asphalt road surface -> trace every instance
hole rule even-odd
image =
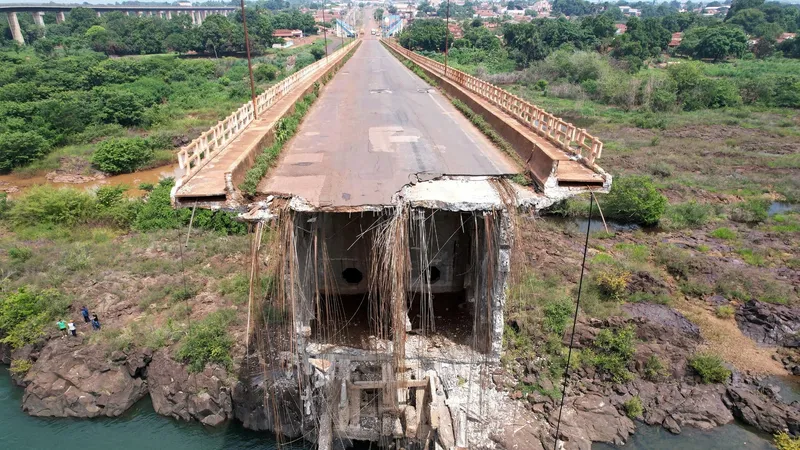
[[[391,204],[393,196],[406,184],[443,175],[498,175],[518,173],[519,168],[470,123],[447,99],[403,65],[381,45],[377,37],[369,35],[369,30],[376,26],[369,11],[365,11],[365,39],[354,55],[323,90],[320,97],[309,112],[295,137],[284,149],[278,164],[259,186],[259,193],[299,196],[317,207],[350,207]]]

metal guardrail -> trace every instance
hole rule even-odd
[[[184,172],[179,184],[187,180],[211,159],[218,154],[254,120],[253,103],[249,102],[243,105],[236,111],[203,133],[187,145],[181,148],[177,154],[179,166]],[[321,70],[336,62],[340,54],[349,51],[357,41],[353,41],[337,50],[326,57],[307,66],[285,78],[256,97],[257,114],[260,115],[293,89],[299,83]]]
[[[603,144],[598,138],[588,133],[585,129],[579,128],[512,94],[492,84],[447,66],[446,74],[444,64],[418,54],[402,47],[392,40],[384,39],[384,43],[397,52],[418,64],[452,81],[458,85],[478,95],[512,116],[560,149],[583,158],[590,166],[594,166],[595,160],[601,157]]]

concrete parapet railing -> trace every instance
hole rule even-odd
[[[339,60],[338,57],[350,50],[357,41],[353,41],[337,50],[330,55],[313,63],[290,75],[268,89],[256,97],[256,114],[254,114],[253,102],[246,102],[236,111],[203,133],[187,145],[181,148],[178,153],[179,166],[183,173],[179,184],[187,180],[201,169],[204,165],[218,154],[250,124],[255,120],[256,115],[261,115],[281,98],[291,91],[295,86]]]
[[[445,68],[444,64],[418,54],[399,45],[393,40],[387,39],[382,41],[396,52],[401,54],[419,65],[440,75],[495,105],[546,139],[560,149],[572,154],[581,156],[588,165],[594,167],[596,159],[600,158],[603,147],[603,143],[583,129],[579,128],[500,88],[480,79],[450,67]]]

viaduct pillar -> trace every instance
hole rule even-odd
[[[46,27],[45,26],[43,18],[43,13],[41,12],[33,12],[32,14],[35,25],[42,27]]]
[[[18,20],[16,12],[8,12],[7,17],[10,29],[14,40],[21,45],[24,45],[24,40]]]
[[[58,24],[66,22],[65,21],[65,13],[62,11],[58,11],[56,14],[56,21]]]

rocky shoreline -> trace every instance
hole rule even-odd
[[[559,438],[564,441],[566,449],[590,449],[592,441],[621,445],[635,432],[636,422],[626,414],[625,404],[634,396],[640,399],[643,413],[637,419],[649,425],[660,426],[675,434],[688,426],[708,430],[737,420],[769,434],[786,431],[794,435],[800,434],[800,404],[783,402],[778,389],[762,377],[735,372],[726,384],[703,384],[687,367],[687,360],[703,343],[695,325],[674,310],[660,305],[634,304],[625,309],[630,317],[614,317],[606,320],[580,319],[574,343],[577,349],[587,347],[601,329],[635,326],[637,341],[636,357],[630,368],[639,375],[628,383],[614,383],[590,368],[580,367],[573,373],[563,412]],[[7,347],[0,348],[0,361],[7,364],[13,359],[28,359],[35,362],[26,375],[13,375],[14,382],[25,389],[22,410],[33,416],[78,417],[118,416],[148,394],[158,414],[186,421],[197,421],[207,426],[217,426],[229,420],[240,420],[246,429],[274,431],[276,427],[264,403],[263,391],[253,379],[240,380],[221,367],[208,365],[202,372],[190,373],[187,366],[174,360],[168,349],[153,352],[148,349],[108,352],[103,346],[86,344],[66,337],[54,336],[50,340],[13,351]],[[487,426],[483,433],[492,441],[484,443],[487,448],[526,449],[544,449],[552,446],[558,414],[559,399],[536,392],[524,393],[517,389],[521,381],[544,384],[552,388],[534,364],[492,369],[490,381],[482,388],[502,395],[494,397],[498,410],[512,408],[529,425],[520,432],[511,432],[508,428]],[[752,302],[740,308],[737,318],[743,330],[766,340],[785,344],[787,350],[796,350],[792,333],[798,321],[797,310],[774,305]],[[669,362],[670,372],[663,380],[648,381],[645,376],[645,362],[651,354]],[[282,434],[295,437],[301,433],[302,424],[292,422],[301,415],[289,412],[280,418]],[[288,384],[278,399],[287,403],[300,394]]]

